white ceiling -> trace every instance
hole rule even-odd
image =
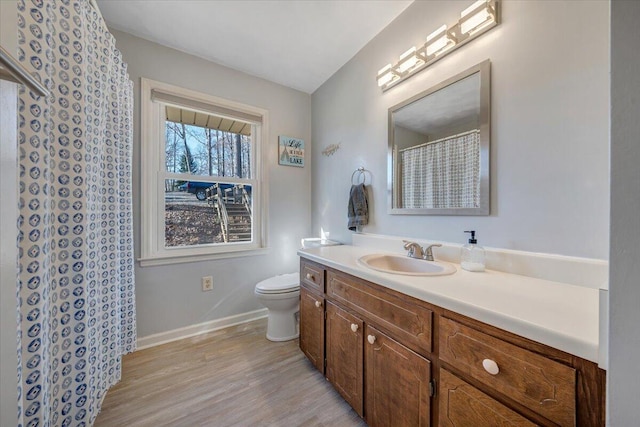
[[[111,28],[123,31],[295,89],[311,94],[327,80],[408,6],[414,0],[177,0],[97,0],[101,13]]]

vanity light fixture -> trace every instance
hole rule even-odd
[[[415,68],[423,64],[425,62],[416,55],[416,48],[412,47],[402,54],[398,63],[395,68],[400,75],[401,76],[405,74]]]
[[[425,44],[417,48],[413,47],[404,52],[395,64],[389,64],[378,71],[377,78],[378,87],[385,91],[427,67],[454,50],[485,33],[499,24],[499,15],[498,10],[499,0],[478,0],[460,12],[460,19],[451,26],[443,25],[428,35]]]
[[[427,42],[425,45],[426,56],[427,58],[433,55],[438,55],[446,51],[455,46],[455,38],[447,30],[447,25],[443,25],[432,33],[427,36]]]
[[[460,30],[462,34],[473,34],[480,31],[485,27],[496,21],[495,11],[486,0],[479,0],[461,12],[461,17],[459,22],[460,26]]]
[[[382,87],[391,83],[399,79],[399,75],[395,74],[393,68],[391,64],[387,64],[386,66],[379,70],[377,76],[378,86]]]

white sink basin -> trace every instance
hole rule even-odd
[[[418,276],[439,276],[452,274],[457,270],[452,264],[411,258],[406,256],[383,254],[372,254],[359,257],[358,262],[362,265],[371,269],[387,273],[396,274]]]

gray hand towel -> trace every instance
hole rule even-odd
[[[359,184],[351,186],[348,208],[348,230],[357,231],[357,227],[368,224],[368,198],[366,188],[364,184]]]

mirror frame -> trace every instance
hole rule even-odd
[[[490,210],[490,105],[490,61],[486,60],[474,66],[388,109],[388,204],[389,214],[408,215],[489,215]],[[479,116],[480,140],[480,206],[476,208],[398,208],[397,200],[401,183],[396,175],[400,172],[394,169],[397,155],[394,148],[394,125],[393,114],[402,108],[429,95],[453,84],[478,72],[480,79],[480,112]]]

